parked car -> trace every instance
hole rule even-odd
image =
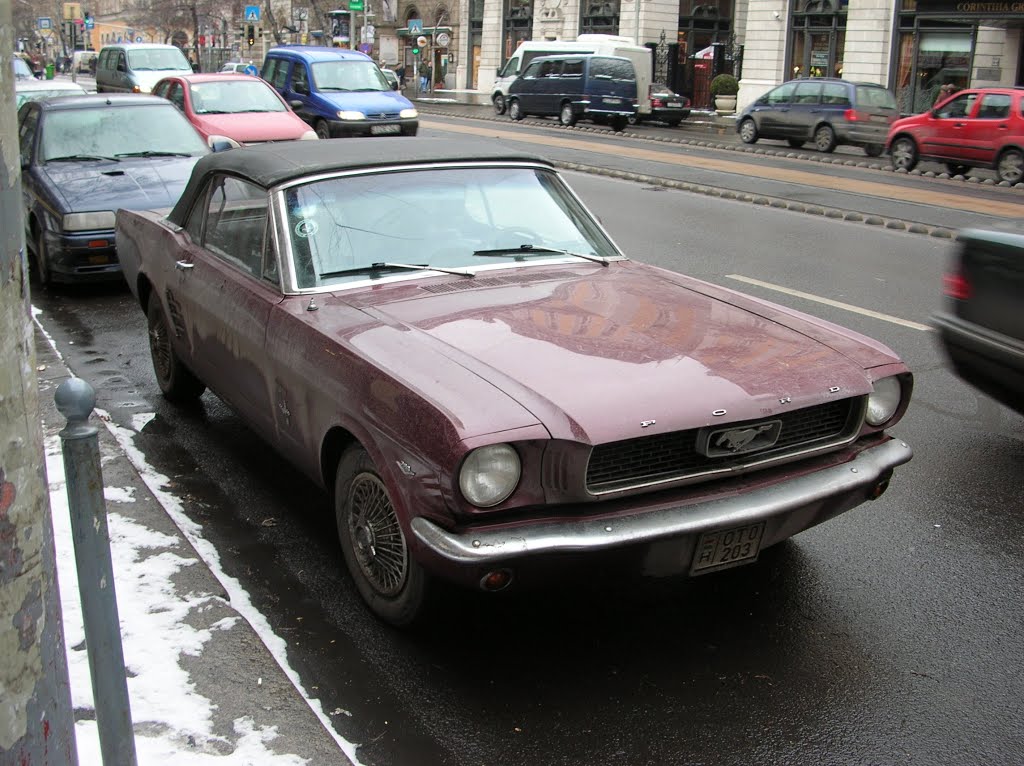
[[[390,69],[381,67],[381,72],[385,79],[388,83],[392,90],[396,90],[397,91],[401,89],[401,85],[397,73]]]
[[[489,592],[545,579],[583,561],[625,556],[648,574],[701,574],[755,561],[761,550],[882,494],[896,466],[911,459],[911,448],[888,433],[907,410],[913,375],[891,350],[849,330],[729,289],[627,259],[550,163],[528,153],[460,139],[422,139],[391,155],[370,138],[346,142],[294,142],[214,154],[200,160],[173,211],[118,211],[119,256],[128,283],[146,316],[157,383],[168,400],[192,402],[209,387],[238,411],[247,424],[331,495],[345,562],[363,599],[381,620],[404,625],[421,615],[432,580],[442,578]]]
[[[649,115],[644,115],[639,111],[629,119],[630,124],[638,124],[642,122],[655,121],[662,122],[671,127],[676,127],[691,114],[691,102],[687,97],[674,92],[666,85],[662,83],[653,83],[648,97],[649,105]]]
[[[377,65],[370,57],[360,52],[346,49],[294,45],[271,48],[264,61],[261,76],[273,85],[300,117],[313,127],[320,138],[355,136],[397,135],[414,136],[418,130],[418,112],[410,101],[390,86]]]
[[[16,81],[37,79],[32,67],[30,59],[22,54],[16,54],[11,57],[14,76]]]
[[[18,78],[15,82],[15,107],[19,109],[24,102],[31,100],[40,100],[56,96],[77,95],[85,94],[86,90],[82,86],[67,80],[38,80],[34,78]]]
[[[1024,288],[1024,219],[991,230],[972,229],[959,232],[950,268],[944,278],[945,307],[931,318],[941,346],[959,377],[1004,404],[1024,415]]]
[[[1013,184],[1024,182],[1024,87],[979,88],[960,91],[928,111],[899,120],[890,127],[887,142],[893,168],[911,171],[922,159],[945,163],[950,175],[960,175],[972,167],[993,168],[1001,181]]]
[[[174,45],[150,43],[133,43],[129,44],[113,44],[102,47],[98,57],[95,75],[97,93],[150,93],[154,85],[166,76],[193,72],[192,66],[180,48]]]
[[[237,73],[246,74],[249,67],[258,72],[258,67],[251,62],[225,62],[219,71],[222,73]]]
[[[890,125],[900,116],[894,94],[880,85],[830,78],[806,78],[787,82],[771,90],[747,106],[737,118],[736,128],[742,141],[751,145],[761,139],[786,140],[791,147],[798,148],[811,141],[819,152],[831,152],[839,145],[854,145],[862,148],[871,157],[881,156]]]
[[[174,205],[198,157],[210,152],[203,140],[178,110],[165,100],[148,95],[114,94],[91,94],[25,102],[18,115],[26,237],[32,256],[29,260],[39,283],[121,279],[115,248],[115,211],[120,208],[148,208]]]
[[[557,116],[561,125],[572,126],[580,119],[611,125],[614,130],[622,131],[637,110],[637,81],[633,62],[629,58],[589,54],[565,54],[534,58],[519,77],[509,86],[508,111],[511,120],[520,120],[529,115]]]
[[[165,78],[154,86],[153,94],[167,99],[181,110],[189,121],[211,147],[218,138],[227,138],[234,146],[249,145],[271,141],[281,141],[317,138],[317,134],[300,118],[296,115],[275,90],[261,78],[238,73],[218,73],[214,74],[186,74]]]

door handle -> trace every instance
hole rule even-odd
[[[194,268],[194,263],[182,260],[180,260],[175,262],[175,268],[182,271],[186,271],[190,270]]]

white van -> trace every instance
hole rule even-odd
[[[162,44],[133,43],[129,44],[113,44],[104,46],[100,52],[95,75],[97,93],[111,92],[150,93],[157,82],[167,76],[193,72],[192,67],[180,48],[172,45]]]
[[[582,34],[574,41],[555,41],[539,40],[522,42],[498,73],[492,92],[491,100],[497,114],[504,114],[506,110],[510,85],[525,69],[529,62],[535,57],[571,53],[588,53],[629,58],[633,63],[636,74],[637,88],[637,112],[641,115],[650,115],[650,101],[647,97],[652,80],[653,64],[653,51],[647,47],[634,44],[631,38],[613,35],[597,34]]]

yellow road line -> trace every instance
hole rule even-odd
[[[994,200],[974,199],[961,195],[846,178],[825,176],[805,171],[752,165],[748,163],[618,145],[614,146],[578,138],[567,138],[449,123],[421,120],[421,126],[449,132],[491,136],[510,141],[588,151],[597,153],[699,168],[870,196],[904,202],[910,202],[964,211],[1010,218],[1020,218],[1024,207],[1020,201],[1003,202]]]
[[[933,330],[929,326],[871,310],[800,291],[752,278],[734,274],[729,274],[727,278],[808,300],[888,322],[912,329],[926,332]]]

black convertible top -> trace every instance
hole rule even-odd
[[[222,151],[204,156],[196,163],[189,181],[168,219],[182,227],[194,200],[204,187],[207,176],[218,173],[230,173],[265,188],[309,175],[339,171],[410,164],[462,161],[516,161],[538,162],[551,166],[550,162],[532,154],[515,150],[491,147],[489,142],[442,138],[348,138],[279,142]]]

